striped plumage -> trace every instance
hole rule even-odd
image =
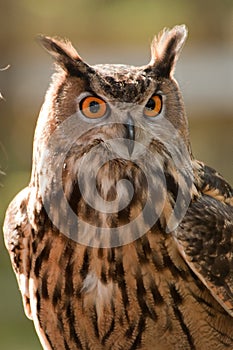
[[[127,350],[220,349],[233,348],[232,277],[233,190],[221,176],[209,167],[193,159],[189,142],[187,123],[178,86],[172,76],[173,67],[186,36],[186,29],[181,26],[165,32],[152,44],[152,60],[148,66],[140,67],[116,66],[89,66],[83,62],[71,46],[48,38],[43,39],[44,46],[50,51],[61,68],[55,77],[44,104],[35,135],[32,177],[29,186],[19,193],[9,206],[4,224],[5,240],[19,284],[27,316],[32,319],[44,349],[63,350]],[[77,116],[77,107],[85,96],[84,91],[108,101],[108,118],[114,117],[110,124],[92,120],[85,129],[86,120],[78,114],[78,129],[71,116]],[[163,109],[159,113],[163,118],[152,122],[140,116],[145,104],[155,92],[163,97]],[[115,210],[109,211],[97,210],[102,202],[99,196]],[[124,180],[133,184],[133,194],[131,198],[131,187]],[[72,121],[67,130],[65,123],[68,119]],[[128,204],[122,208],[122,197]],[[77,132],[79,137],[69,143]],[[78,216],[78,221],[73,221],[73,214]],[[98,114],[100,106],[92,111]],[[72,210],[67,212],[67,203]]]

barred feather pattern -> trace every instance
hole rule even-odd
[[[220,349],[231,348],[233,342],[232,335],[233,321],[211,296],[207,290],[181,259],[171,239],[163,235],[158,228],[153,228],[147,235],[133,243],[125,246],[110,249],[83,247],[59,234],[56,234],[52,228],[44,234],[40,231],[32,243],[33,255],[31,275],[33,282],[33,289],[30,296],[34,319],[38,333],[48,349],[152,349],[201,349],[208,346]],[[200,337],[204,329],[209,338]]]
[[[136,349],[146,350],[159,349],[196,349],[213,348],[220,349],[231,348],[233,341],[232,333],[233,327],[233,320],[221,307],[181,257],[172,235],[165,233],[163,223],[171,209],[175,198],[176,179],[172,170],[172,161],[159,144],[153,142],[151,146],[160,150],[163,173],[167,175],[166,203],[160,218],[144,236],[127,245],[110,248],[84,246],[64,236],[52,224],[43,208],[34,215],[34,236],[32,242],[32,256],[30,277],[33,282],[30,297],[33,318],[42,343],[46,349],[101,349],[105,350]],[[105,198],[110,200],[115,196],[114,191],[117,181],[125,177],[134,182],[135,194],[129,206],[120,212],[103,216],[85,203],[74,180],[75,162],[79,162],[80,153],[72,149],[66,160],[66,165],[63,175],[64,190],[75,213],[84,220],[90,221],[101,229],[101,225],[110,227],[124,225],[140,211],[147,195],[147,184],[139,168],[129,161],[115,160],[106,164],[100,170],[97,187]],[[157,170],[154,188],[161,186]],[[136,229],[140,230],[145,224],[145,217]],[[204,330],[208,337],[200,337]],[[73,182],[69,183],[71,177],[73,172]],[[100,141],[100,148],[104,149]]]

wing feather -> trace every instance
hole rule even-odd
[[[197,182],[196,185],[199,191],[203,194],[205,194],[218,200],[219,201],[233,206],[233,190],[232,188],[223,177],[223,176],[214,169],[206,165],[202,162],[194,160],[194,170],[196,173],[196,178]]]
[[[12,266],[17,278],[18,283],[22,294],[24,307],[26,315],[31,319],[31,313],[29,293],[29,284],[30,268],[31,260],[30,262],[31,238],[31,226],[28,219],[27,210],[27,206],[29,195],[30,189],[27,187],[18,194],[10,204],[7,210],[3,227],[5,243],[6,246],[10,255]]]
[[[211,196],[204,194],[192,202],[186,214],[177,231],[176,240],[180,251],[185,260],[193,271],[203,282],[212,294],[231,316],[233,316],[233,207]]]

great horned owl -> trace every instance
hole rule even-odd
[[[233,348],[233,292],[232,270],[233,194],[231,188],[215,170],[194,159],[191,151],[187,121],[180,89],[173,76],[174,67],[187,35],[186,26],[177,26],[170,30],[164,30],[153,42],[151,48],[151,61],[143,67],[120,65],[89,65],[83,61],[70,43],[47,37],[41,37],[42,44],[55,59],[57,69],[45,99],[35,132],[32,175],[29,185],[17,195],[8,208],[4,226],[5,240],[22,295],[26,315],[32,319],[44,349],[62,350],[87,349],[101,350],[218,349]]]

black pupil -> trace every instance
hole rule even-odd
[[[146,105],[146,108],[149,110],[154,110],[156,105],[155,101],[153,101],[155,100],[151,98],[151,100],[150,98]]]
[[[94,114],[98,112],[100,108],[100,104],[96,101],[91,101],[89,106],[90,112]]]

